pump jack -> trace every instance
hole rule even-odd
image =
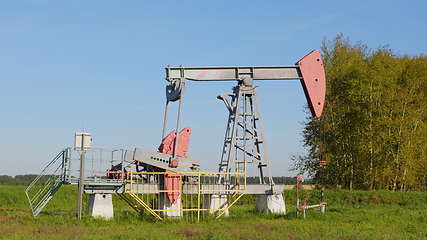
[[[226,81],[236,81],[237,85],[233,89],[232,93],[218,95],[218,99],[223,101],[229,113],[228,121],[219,166],[219,172],[228,172],[234,170],[239,171],[239,163],[255,164],[259,171],[259,184],[268,184],[273,187],[274,183],[271,174],[266,141],[254,81],[275,80],[300,80],[310,109],[313,117],[320,117],[324,106],[326,86],[326,81],[323,63],[319,52],[314,50],[300,60],[293,66],[259,66],[239,67],[235,66],[227,67],[166,67],[166,79],[169,83],[166,87],[166,101],[162,139],[165,135],[169,102],[179,101],[175,132],[179,131],[180,118],[182,110],[184,92],[187,81],[203,82]],[[179,138],[175,138],[174,150],[171,157],[175,159],[180,142]],[[219,179],[224,183],[228,182],[227,175]],[[264,174],[267,169],[267,180]],[[178,161],[177,165],[182,164]]]

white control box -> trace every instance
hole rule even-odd
[[[74,149],[78,151],[84,151],[89,150],[91,149],[92,137],[91,133],[76,132],[75,135],[75,142]]]

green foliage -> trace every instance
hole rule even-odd
[[[327,93],[324,114],[320,119],[308,118],[303,132],[305,145],[308,149],[308,155],[295,157],[295,168],[312,176],[316,182],[349,189],[423,190],[427,190],[427,57],[422,56],[412,57],[395,55],[392,50],[384,47],[371,51],[366,45],[360,44],[353,45],[340,34],[335,40],[323,43],[322,49],[327,79]],[[323,168],[318,165],[321,159],[330,163]]]

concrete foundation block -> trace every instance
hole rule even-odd
[[[89,197],[89,214],[94,217],[99,217],[107,219],[112,219],[114,215],[113,208],[112,198],[112,194],[90,194]]]
[[[258,211],[277,214],[286,214],[286,208],[284,199],[282,194],[270,194],[266,195],[258,195],[257,197],[256,206]]]
[[[223,208],[228,207],[227,198],[227,196],[225,195],[211,194],[204,196],[203,207],[203,208],[208,209],[209,209],[209,213],[212,214],[217,213],[218,210]],[[228,216],[229,214],[228,208],[223,215],[224,216]]]
[[[160,209],[165,210],[167,210],[161,212],[163,216],[167,217],[176,218],[180,218],[182,215],[181,201],[181,197],[178,198],[175,203],[171,203],[167,197],[166,193],[162,193],[161,195],[160,193]]]

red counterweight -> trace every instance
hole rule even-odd
[[[179,137],[178,147],[176,151],[176,156],[183,157],[187,157],[188,148],[191,134],[191,128],[185,128],[179,132]],[[170,133],[163,139],[161,144],[158,149],[159,152],[172,155],[173,153],[176,135],[176,131],[175,130]]]
[[[182,176],[179,174],[170,171],[166,171],[165,178],[165,182],[164,187],[166,191],[167,189],[167,194],[166,194],[170,202],[170,203],[174,204],[179,198],[181,190],[182,180]]]
[[[301,81],[309,107],[313,116],[316,117],[321,117],[323,109],[325,100],[326,88],[326,78],[323,63],[320,52],[316,50],[314,50],[297,62],[296,65],[299,66],[299,69],[303,78]]]

